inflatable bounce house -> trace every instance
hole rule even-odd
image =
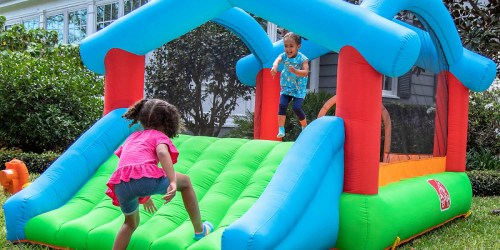
[[[213,222],[216,231],[199,241],[193,240],[193,230],[179,196],[164,206],[160,197],[153,197],[159,209],[154,215],[141,210],[141,224],[132,237],[129,249],[375,249],[391,248],[456,218],[469,215],[472,197],[471,185],[465,170],[469,90],[482,91],[489,87],[496,75],[496,66],[494,62],[464,48],[449,13],[440,0],[364,0],[360,6],[337,0],[253,0],[154,0],[81,42],[81,54],[84,63],[90,70],[105,75],[104,116],[79,138],[33,183],[10,198],[4,205],[7,239],[14,242],[29,242],[65,249],[111,249],[116,234],[123,221],[123,215],[105,194],[106,182],[116,167],[118,159],[113,152],[136,127],[130,128],[122,116],[127,108],[144,96],[145,54],[209,21],[216,22],[236,34],[248,47],[252,53],[239,61],[236,66],[240,81],[256,88],[255,117],[255,140],[228,138],[215,138],[181,135],[173,140],[181,154],[175,169],[190,176],[199,200],[203,219]],[[270,76],[270,68],[275,57],[284,50],[282,41],[272,43],[260,25],[248,13],[256,15],[307,38],[300,50],[311,60],[332,51],[339,53],[336,99],[336,116],[324,116],[312,122],[294,142],[276,142],[279,83]],[[382,76],[398,77],[409,71],[414,65],[438,75],[435,104],[436,124],[433,129],[434,146],[430,157],[409,161],[380,163],[380,150],[382,90]],[[421,29],[397,20],[395,16],[402,11],[413,12],[426,27]],[[443,69],[438,62],[441,57],[447,66]],[[302,17],[295,18],[297,13],[290,10],[291,5]]]

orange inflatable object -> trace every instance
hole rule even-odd
[[[29,180],[29,174],[26,165],[21,161],[17,159],[14,159],[9,162],[5,163],[6,169],[1,171],[0,172],[0,181],[5,191],[10,192],[8,193],[14,194],[21,190],[25,184],[27,184]]]

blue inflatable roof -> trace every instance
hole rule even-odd
[[[104,29],[86,38],[81,44],[81,54],[84,64],[93,71],[101,74],[105,74],[104,59],[110,49],[118,48],[137,55],[143,55],[184,34],[210,20],[217,22],[235,33],[251,50],[252,54],[240,60],[236,66],[240,81],[248,85],[255,85],[256,74],[263,68],[269,67],[276,56],[282,50],[281,43],[272,44],[262,28],[245,10],[310,39],[300,50],[311,59],[331,51],[338,51],[345,46],[351,46],[357,49],[376,70],[387,76],[399,76],[409,71],[413,65],[418,65],[428,70],[436,70],[435,64],[436,52],[427,32],[411,26],[403,24],[392,18],[399,12],[406,9],[417,14],[434,32],[449,65],[449,70],[469,89],[479,91],[487,89],[496,77],[496,66],[493,61],[463,48],[459,37],[450,15],[440,0],[366,0],[360,5],[355,5],[339,0],[290,0],[285,3],[298,11],[291,13],[289,8],[285,8],[282,1],[253,0],[255,1],[232,0],[197,1],[190,0],[157,0],[149,3],[139,9],[116,21]]]

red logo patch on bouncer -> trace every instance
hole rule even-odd
[[[436,180],[432,179],[431,178],[428,182],[436,191],[440,200],[440,207],[441,211],[445,211],[446,210],[450,207],[451,203],[451,199],[449,193],[444,185],[440,182]]]

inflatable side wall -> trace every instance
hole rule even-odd
[[[229,226],[222,235],[222,249],[326,249],[335,246],[338,233],[339,203],[343,185],[344,130],[342,118],[334,117],[323,117],[312,122],[301,134],[283,160],[268,186],[257,202],[238,220]]]
[[[3,206],[6,220],[7,239],[11,241],[22,240],[26,238],[25,231],[25,226],[28,220],[38,215],[55,209],[63,205],[74,196],[77,191],[82,187],[100,165],[103,164],[118,146],[131,132],[134,128],[129,128],[128,123],[120,117],[127,109],[119,109],[110,113],[101,119],[95,124],[70,146],[45,172],[30,185],[13,196],[9,198]]]

